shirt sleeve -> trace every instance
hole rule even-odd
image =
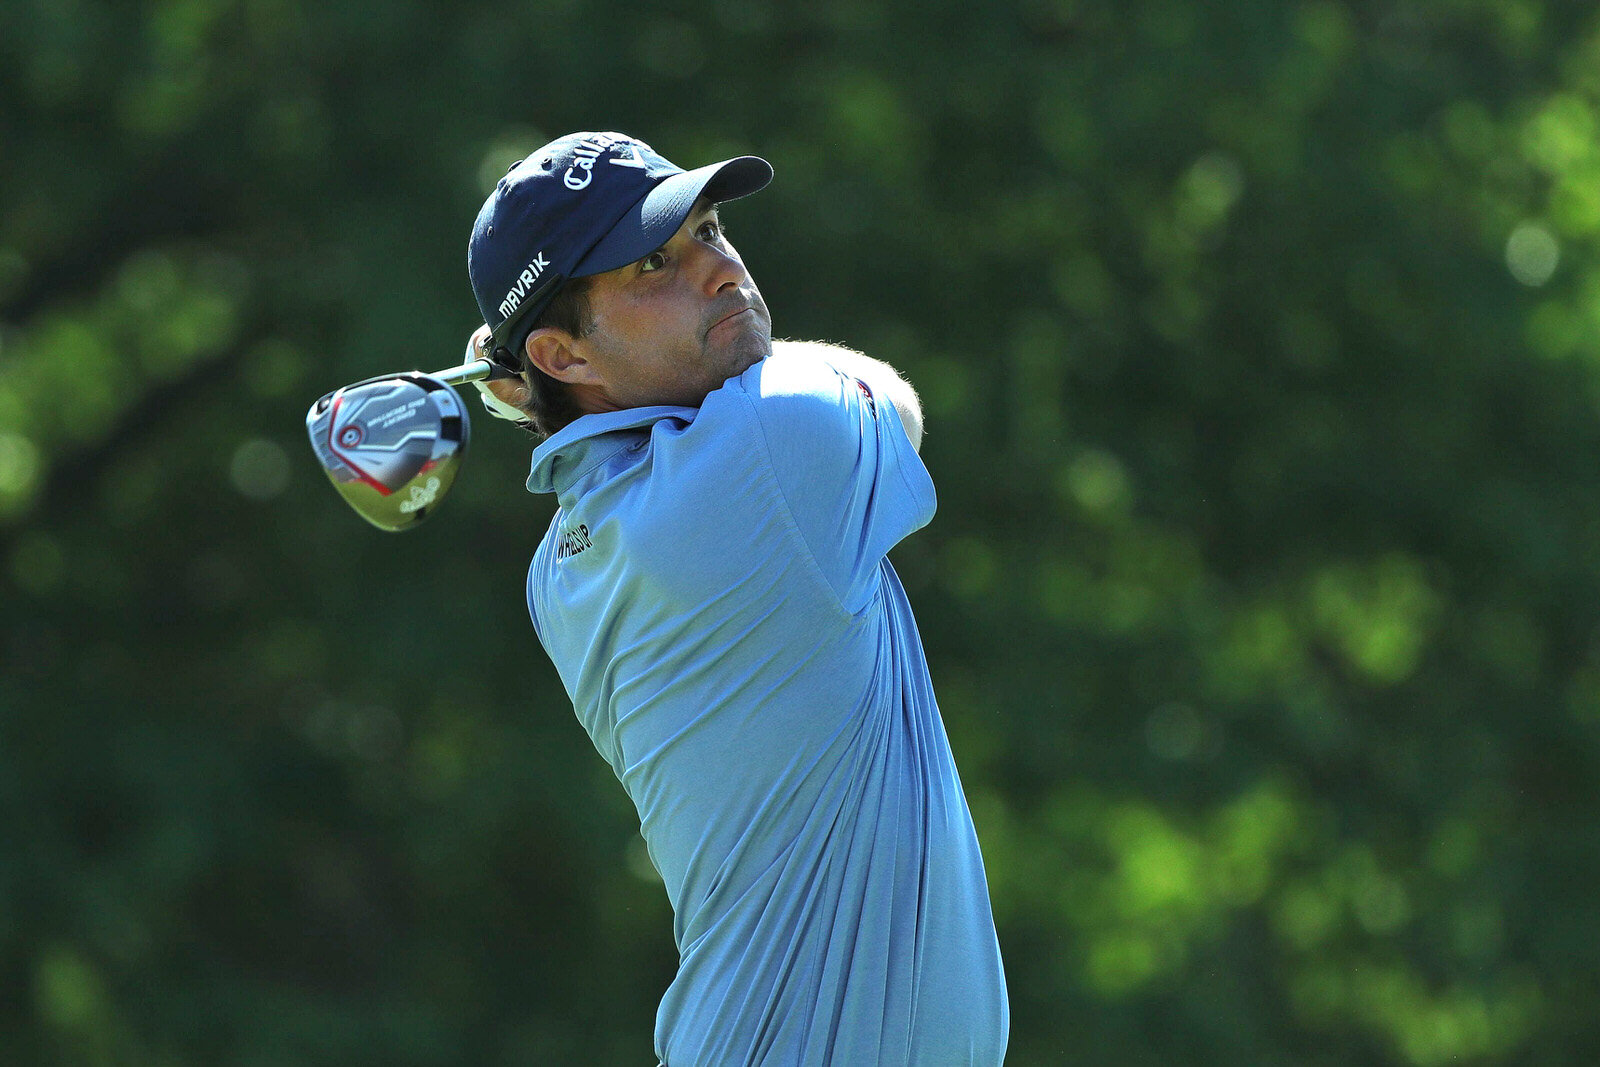
[[[881,561],[896,543],[931,520],[936,504],[933,481],[909,439],[893,404],[874,396],[868,385],[811,353],[775,354],[746,372],[740,383],[751,404],[777,486],[801,537],[847,611],[860,612],[877,592]]]

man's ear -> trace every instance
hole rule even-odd
[[[581,353],[575,339],[564,330],[552,326],[530,332],[525,344],[525,351],[530,362],[552,378],[573,385],[595,385],[601,384],[593,366]]]

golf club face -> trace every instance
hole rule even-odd
[[[432,375],[410,372],[379,377],[341,388],[321,397],[308,411],[306,422],[312,447],[335,488],[357,513],[382,530],[397,532],[412,528],[433,513],[452,483],[468,443],[470,422],[460,399],[451,387]]]

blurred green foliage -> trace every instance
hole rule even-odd
[[[522,1064],[647,1063],[654,1006],[674,967],[669,918],[624,797],[588,744],[524,617],[521,575],[551,506],[520,491],[528,442],[487,418],[444,514],[404,539],[368,529],[325,484],[300,431],[305,406],[332,386],[388,370],[451,365],[475,322],[463,251],[477,203],[509,161],[567,129],[626,129],[688,166],[750,150],[774,160],[779,180],[728,217],[783,335],[843,340],[902,367],[924,393],[940,516],[898,550],[987,856],[1012,991],[1012,1064],[1590,1064],[1600,990],[1600,424],[1600,18],[1590,5],[1503,0],[1195,4],[1020,0],[999,4],[689,2],[307,3],[302,0],[14,0],[0,7],[0,1038],[5,1063],[52,1065]]]

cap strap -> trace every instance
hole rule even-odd
[[[516,373],[521,374],[521,361],[510,347],[517,333],[521,322],[537,308],[541,308],[544,302],[567,278],[563,273],[551,273],[535,289],[531,291],[507,319],[492,329],[487,345],[488,357],[491,361]]]

